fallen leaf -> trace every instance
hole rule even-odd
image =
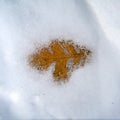
[[[92,52],[88,49],[87,48],[82,46],[82,47],[79,46],[74,44],[73,42],[69,41],[61,40],[63,41],[55,40],[53,41],[52,41],[48,47],[43,47],[42,49],[38,49],[35,53],[31,54],[29,58],[29,62],[31,66],[37,68],[37,69],[42,71],[43,70],[47,70],[48,67],[53,63],[55,63],[55,67],[54,70],[53,75],[55,79],[55,80],[59,81],[63,81],[67,80],[68,76],[68,71],[69,73],[70,69],[77,65],[84,66],[86,62],[89,55],[91,55]]]

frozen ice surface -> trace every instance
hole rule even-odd
[[[120,69],[120,65],[119,61],[120,57],[119,46],[119,16],[119,0],[115,0],[107,1],[101,0],[102,2],[95,0],[90,1],[86,0],[51,0],[53,1],[45,0],[35,0],[37,1],[29,0],[1,0],[0,3],[0,71],[0,119],[62,119],[76,119],[89,118],[93,119],[102,118],[120,118],[120,92],[119,94],[120,83],[119,81],[120,77],[119,73]],[[85,67],[75,70],[72,74],[69,80],[66,84],[59,85],[53,82],[52,74],[52,70],[53,66],[50,67],[48,71],[43,72],[39,72],[29,67],[27,60],[29,54],[33,52],[35,48],[50,42],[51,40],[56,38],[63,39],[71,39],[75,42],[81,45],[84,45],[91,49],[93,52],[91,60]]]

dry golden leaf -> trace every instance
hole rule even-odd
[[[72,43],[73,42],[62,40],[63,41],[55,40],[50,43],[51,44],[47,47],[48,48],[44,47],[41,49],[40,49],[31,55],[30,56],[29,62],[31,66],[36,68],[40,70],[46,70],[54,61],[55,63],[55,68],[53,74],[55,80],[59,81],[63,80],[65,81],[68,77],[68,73],[70,70],[72,68],[77,65],[79,65],[84,66],[85,62],[86,62],[87,58],[91,53],[92,52],[85,47],[81,47]]]

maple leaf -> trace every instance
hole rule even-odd
[[[68,78],[68,73],[70,70],[69,66],[68,68],[67,66],[69,62],[71,59],[73,64],[69,64],[73,67],[72,68],[76,65],[81,64],[79,65],[84,66],[85,63],[87,59],[88,55],[92,54],[90,53],[92,52],[85,47],[81,47],[77,45],[73,44],[73,42],[62,40],[63,41],[56,40],[52,41],[48,47],[44,47],[41,49],[40,49],[31,55],[30,56],[29,62],[31,66],[36,68],[40,70],[46,70],[51,64],[55,62],[55,68],[53,73],[54,79],[58,81],[65,80]]]

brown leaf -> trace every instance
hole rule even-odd
[[[43,47],[42,49],[37,51],[31,55],[30,56],[29,62],[31,66],[39,69],[40,70],[46,70],[54,61],[55,63],[55,68],[53,73],[54,79],[58,81],[65,80],[68,78],[68,72],[71,70],[68,68],[72,67],[72,69],[75,65],[79,65],[84,66],[88,56],[91,54],[91,51],[89,50],[85,47],[81,47],[72,43],[73,42],[62,40],[63,41],[55,40],[50,43],[50,44],[47,48]],[[69,64],[71,65],[68,67],[67,66],[70,59],[73,61],[73,64]]]

